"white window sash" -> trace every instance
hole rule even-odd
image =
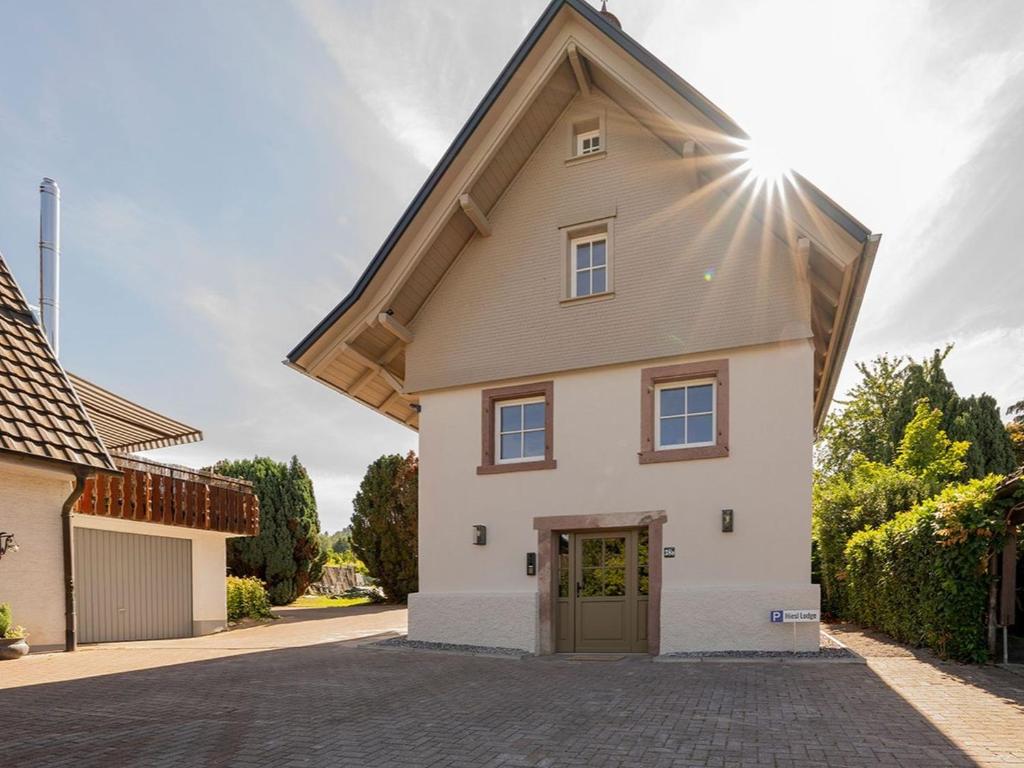
[[[570,244],[571,274],[570,297],[575,298],[583,296],[597,295],[609,292],[609,250],[607,233],[603,232],[597,234],[571,239]],[[603,291],[593,291],[593,273],[595,269],[593,262],[593,245],[603,241],[605,245],[605,263],[596,267],[596,269],[605,271],[605,287]],[[591,245],[591,253],[589,266],[580,268],[577,264],[577,254],[578,248],[583,245]],[[578,275],[585,272],[590,273],[590,282],[591,290],[583,295],[578,292]]]
[[[576,141],[576,155],[582,155],[592,154],[601,150],[601,139],[600,130],[593,130],[577,134]],[[584,147],[586,140],[591,140],[589,148],[585,149]],[[592,141],[596,139],[596,144]]]
[[[498,464],[504,464],[543,461],[546,455],[536,456],[526,456],[522,455],[518,457],[503,458],[501,452],[501,440],[504,435],[513,435],[518,434],[520,438],[520,454],[525,450],[525,435],[531,433],[544,433],[546,429],[546,406],[545,410],[545,427],[525,429],[525,414],[521,415],[520,429],[503,432],[501,428],[501,418],[502,410],[507,407],[523,406],[536,403],[547,403],[543,396],[505,401],[498,401],[494,416],[495,420],[494,433],[494,461]],[[545,434],[545,448],[547,437]]]
[[[668,450],[680,448],[686,448],[709,447],[717,444],[717,388],[715,379],[703,379],[683,382],[668,382],[656,385],[654,394],[655,402],[654,414],[655,428],[655,450]],[[679,419],[684,421],[684,437],[688,437],[688,418],[694,416],[711,415],[711,441],[662,444],[661,434],[663,418],[661,412],[661,392],[665,390],[685,389],[711,384],[712,399],[710,411],[690,412],[684,408],[683,414],[664,417],[664,419]],[[685,401],[688,409],[688,392]]]

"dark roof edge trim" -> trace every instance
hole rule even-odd
[[[294,364],[363,294],[397,243],[461,150],[562,7],[569,6],[592,23],[727,134],[740,139],[750,138],[741,128],[702,94],[690,85],[635,40],[611,24],[584,0],[552,0],[513,55],[430,174],[353,287],[341,302],[308,333],[287,355],[287,360]],[[864,243],[871,233],[803,177],[796,175],[817,206],[859,242]]]

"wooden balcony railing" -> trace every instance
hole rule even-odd
[[[124,474],[120,477],[99,475],[87,480],[84,491],[74,510],[78,513],[250,536],[259,533],[259,503],[250,482],[201,471],[163,464],[132,456],[123,456],[114,454],[115,465]]]

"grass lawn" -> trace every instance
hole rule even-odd
[[[359,605],[369,604],[369,599],[364,597],[352,598],[336,598],[328,596],[315,596],[305,595],[300,597],[288,607],[331,608],[344,608]]]

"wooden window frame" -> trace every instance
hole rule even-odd
[[[611,293],[610,286],[611,267],[610,262],[610,240],[607,228],[586,234],[579,234],[569,239],[569,275],[568,286],[570,299],[580,299],[603,295]],[[578,273],[582,271],[590,272],[590,279],[591,289],[593,286],[593,244],[603,241],[605,248],[605,263],[596,269],[603,269],[605,274],[605,289],[601,291],[593,291],[583,294],[577,293],[577,281]],[[577,264],[577,247],[588,243],[591,247],[591,259],[589,267],[580,269]]]
[[[575,156],[579,157],[583,157],[597,153],[603,150],[603,137],[600,128],[578,132],[575,136],[576,141],[575,152]],[[591,140],[591,146],[588,150],[584,145],[587,140]],[[593,139],[596,139],[596,147],[593,143]]]
[[[692,363],[646,368],[641,370],[641,449],[638,455],[640,464],[719,458],[729,456],[729,368],[727,358]],[[714,381],[715,425],[716,439],[714,445],[658,449],[655,443],[657,408],[656,397],[660,385],[678,383],[698,382],[702,380]]]
[[[478,475],[534,470],[555,469],[558,464],[553,457],[553,380],[482,390],[482,428],[481,463],[476,470]],[[524,400],[531,398],[542,398],[545,405],[545,454],[543,459],[497,462],[496,425],[498,405],[504,402]]]
[[[663,381],[654,385],[654,445],[656,450],[672,450],[685,448],[708,447],[717,444],[717,439],[705,442],[700,442],[666,445],[662,444],[662,421],[666,418],[673,418],[673,416],[664,416],[661,411],[660,393],[668,389],[684,389],[694,386],[715,385],[716,383],[712,378],[681,381]],[[711,411],[696,415],[710,415],[712,422],[712,432],[714,436],[717,426],[717,386],[713,386]],[[685,412],[674,417],[687,420],[690,415],[687,404]],[[687,425],[686,432],[690,431]]]
[[[563,258],[562,273],[562,297],[560,302],[563,306],[589,303],[613,298],[615,294],[615,272],[614,215],[569,226],[561,227],[563,240],[562,245]],[[576,264],[575,244],[584,241],[592,241],[605,239],[605,290],[598,293],[592,293],[580,296],[575,294]]]

